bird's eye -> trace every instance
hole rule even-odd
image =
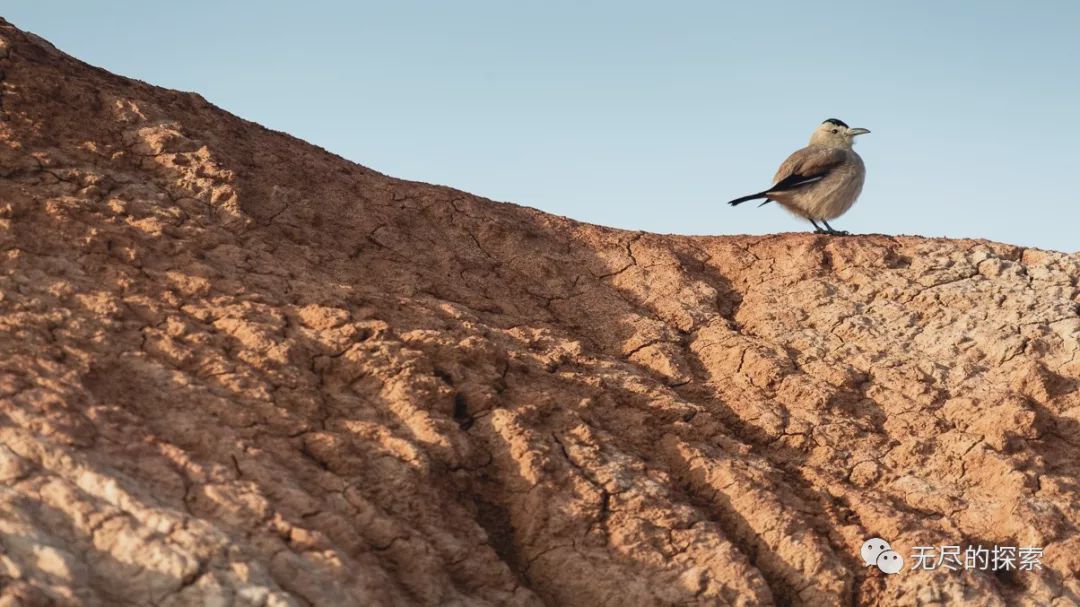
[[[836,134],[839,132],[838,129],[832,129],[831,133]]]

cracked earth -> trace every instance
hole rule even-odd
[[[1080,256],[977,241],[878,236],[684,237],[625,232],[581,223],[446,188],[394,179],[224,112],[197,95],[166,90],[93,69],[0,19],[0,605],[1080,605],[1080,286]],[[1042,570],[1030,572],[906,572],[892,577],[862,566],[858,547],[870,536],[885,537],[905,557],[918,545],[1043,546]]]

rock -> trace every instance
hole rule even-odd
[[[91,68],[0,20],[3,113],[0,146],[0,604],[356,605],[906,605],[921,602],[1044,605],[1079,595],[1080,256],[980,241],[880,236],[687,237],[632,233],[589,225],[445,188],[391,178],[217,109],[196,95],[164,90]],[[914,571],[888,577],[860,561],[862,541],[879,535],[908,559],[916,545],[1041,546],[1042,569],[1009,573]]]

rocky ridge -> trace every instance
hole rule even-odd
[[[773,605],[1080,605],[1080,285],[1080,256],[978,241],[879,236],[686,237],[622,231],[585,224],[446,188],[394,179],[229,114],[193,94],[165,90],[89,67],[0,19],[0,605]],[[906,571],[892,577],[862,565],[858,547],[872,535],[888,539],[905,558],[919,545],[1041,546],[1040,571]]]

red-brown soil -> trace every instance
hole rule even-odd
[[[981,241],[879,236],[686,237],[622,231],[584,224],[442,187],[394,179],[229,114],[194,94],[165,90],[89,67],[0,19],[0,605],[781,605],[1080,604],[1080,314],[1080,257]],[[919,544],[1044,547],[1041,571],[905,571],[892,577],[862,565],[858,548],[873,535],[888,539],[906,559]]]

